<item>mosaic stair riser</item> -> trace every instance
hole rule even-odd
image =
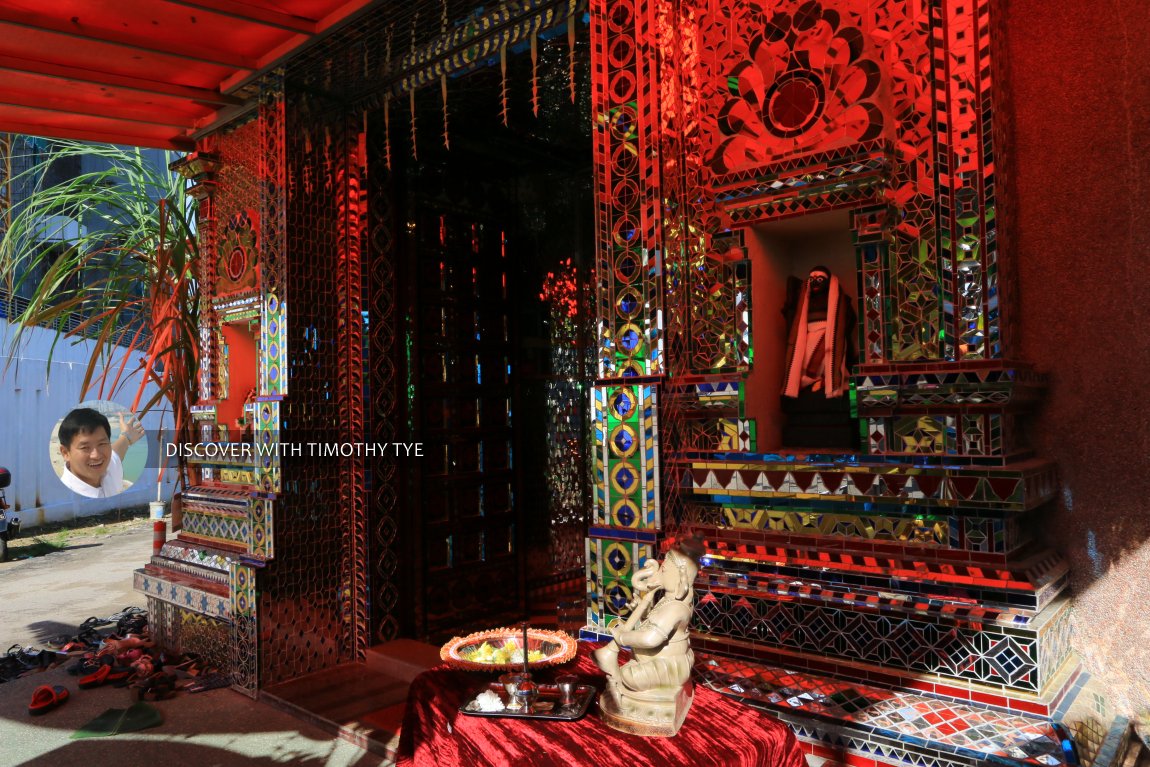
[[[1034,457],[1034,453],[1026,444],[1023,430],[1019,423],[1018,414],[1007,409],[985,405],[949,405],[940,403],[932,407],[924,406],[860,410],[860,428],[868,455],[903,456],[910,458],[922,455],[986,460],[997,459],[998,464],[1004,466]]]
[[[1004,512],[1023,512],[1037,507],[1055,497],[1057,480],[1053,465],[1046,461],[1031,460],[999,470],[972,467],[954,468],[918,468],[906,465],[878,466],[840,466],[824,467],[783,463],[758,464],[747,461],[694,461],[684,477],[686,489],[700,499],[706,498],[715,503],[763,505],[770,499],[815,502],[832,505],[868,503],[888,503],[916,509],[954,509],[956,513],[975,514],[986,508]]]
[[[741,506],[718,506],[696,503],[687,503],[684,518],[692,525],[707,526],[726,533],[728,537],[752,542],[757,534],[767,540],[811,545],[813,539],[833,549],[871,550],[881,547],[929,556],[935,549],[960,550],[989,561],[999,561],[1025,548],[1033,539],[1020,525],[1017,515],[999,515],[983,512],[983,516],[909,513],[907,508],[901,507],[882,513],[864,507],[850,512],[823,509],[816,503],[801,507],[786,508],[773,504]]]
[[[718,636],[695,634],[691,640],[697,656],[712,656],[730,663],[743,663],[751,666],[767,664],[773,667],[793,669],[794,673],[864,685],[883,691],[900,691],[949,700],[953,702],[974,704],[1003,712],[1044,717],[1052,717],[1067,696],[1069,687],[1080,672],[1081,666],[1072,652],[1050,679],[1045,689],[1038,693],[1021,692],[920,672],[913,672],[850,659],[792,651],[784,648],[766,649],[747,641]]]
[[[740,559],[713,557],[710,564],[697,579],[697,586],[834,599],[884,605],[917,611],[954,613],[958,617],[1014,624],[1026,622],[1055,598],[1065,585],[1067,577],[1065,572],[1037,593],[1025,588],[1010,589],[999,583],[989,588],[979,588],[973,585],[896,574],[840,571],[830,567],[821,568],[768,564]]]
[[[840,553],[930,561],[1001,569],[1026,565],[1030,558],[1052,555],[1022,529],[1022,519],[1018,515],[965,517],[948,514],[924,514],[899,506],[888,508],[870,504],[855,507],[850,511],[823,508],[816,504],[794,504],[760,503],[737,505],[716,505],[691,501],[685,504],[681,524],[704,532],[717,541],[736,548],[765,546],[774,548],[817,549],[817,557],[828,558]]]
[[[812,754],[849,764],[866,764],[869,758],[878,764],[948,767],[991,764],[1012,765],[1060,765],[1066,763],[1060,740],[1050,722],[1044,718],[991,709],[974,704],[927,697],[911,692],[897,692],[859,683],[702,654],[695,657],[699,682],[777,716],[791,725]]]
[[[776,716],[794,730],[804,751],[815,756],[825,754],[841,761],[849,767],[989,767],[994,764],[1003,767],[1020,767],[1032,765],[1049,765],[1053,767],[1068,764],[1064,761],[1053,761],[1059,757],[1050,756],[1048,761],[992,756],[960,749],[953,750],[940,748],[931,743],[906,736],[881,735],[877,733],[835,727],[797,716],[784,714],[770,707],[748,702],[753,707],[760,708]]]
[[[846,592],[847,597],[860,601],[873,601],[872,597],[901,600],[908,603],[923,602],[930,605],[947,604],[969,608],[978,605],[987,612],[1014,613],[1031,616],[1053,601],[1064,588],[1067,580],[1065,573],[1037,592],[1027,589],[1009,589],[998,586],[985,589],[966,584],[862,572],[843,572],[828,568],[797,567],[769,564],[752,561],[715,558],[711,561],[712,567],[698,581],[699,585],[738,589],[770,591],[778,589],[773,583],[781,582],[790,586],[785,590],[813,591],[830,589]]]
[[[162,556],[153,556],[148,566],[157,572],[170,571],[175,572],[189,577],[217,583],[224,586],[228,583],[229,575],[227,571],[219,570],[184,561],[169,558]]]
[[[170,571],[164,572],[153,572],[147,568],[134,572],[134,588],[148,598],[163,601],[183,609],[226,621],[231,621],[233,614],[232,600],[227,588],[221,593],[217,585],[202,581],[198,581],[178,582],[185,579]]]
[[[167,559],[227,573],[236,557],[234,553],[218,549],[212,549],[190,544],[180,539],[178,532],[175,540],[169,539],[161,549],[160,556]]]
[[[1056,558],[1041,561],[1034,569],[991,570],[979,567],[964,567],[951,564],[909,559],[895,560],[872,556],[828,553],[813,554],[797,548],[740,545],[735,547],[708,540],[709,553],[707,567],[742,573],[762,572],[768,577],[777,570],[788,575],[798,571],[823,574],[818,580],[833,579],[860,585],[878,586],[887,582],[898,584],[909,582],[914,585],[913,591],[952,593],[960,597],[963,591],[977,589],[980,593],[1029,594],[1037,606],[1044,606],[1037,599],[1039,594],[1045,594],[1047,603],[1056,595],[1048,593],[1050,586],[1064,580],[1068,571],[1066,563]],[[889,586],[887,591],[899,591],[901,586]]]
[[[1036,616],[1034,612],[1012,612],[985,608],[975,605],[932,600],[928,601],[880,592],[872,594],[823,586],[818,584],[778,581],[746,585],[717,582],[714,578],[702,583],[696,581],[696,592],[708,595],[704,598],[710,601],[725,595],[733,596],[737,606],[746,607],[741,601],[760,599],[789,602],[806,606],[838,608],[861,613],[918,619],[934,620],[941,626],[951,626],[976,629],[986,624],[1008,627],[1026,628]]]
[[[1033,627],[1011,628],[975,623],[960,625],[930,617],[916,618],[832,607],[711,592],[699,595],[691,630],[717,638],[728,638],[768,647],[877,665],[893,671],[919,672],[951,679],[960,684],[972,683],[1029,694],[1040,693],[1069,654],[1070,615],[1066,600],[1053,604]]]

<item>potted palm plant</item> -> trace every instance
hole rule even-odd
[[[56,329],[52,352],[61,340],[91,341],[81,395],[110,399],[123,393],[129,379],[137,381],[130,409],[139,416],[167,404],[173,441],[191,441],[191,408],[196,399],[199,305],[193,200],[184,195],[185,181],[166,166],[173,156],[154,163],[142,149],[72,141],[50,141],[31,166],[7,179],[9,190],[20,190],[0,240],[0,274],[5,275],[10,318],[15,322],[8,361],[12,364],[26,328],[38,326]],[[51,183],[53,163],[70,163],[97,167]],[[177,485],[187,487],[187,464],[179,463]],[[65,239],[57,234],[62,222],[75,222]]]

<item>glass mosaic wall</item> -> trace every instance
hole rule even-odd
[[[1025,531],[1058,490],[1054,466],[1034,456],[1019,427],[1021,416],[1039,400],[1045,379],[1010,354],[1010,284],[1001,229],[1009,201],[1000,173],[1004,147],[995,56],[1002,10],[993,0],[855,2],[851,0],[688,0],[593,4],[598,165],[600,318],[606,358],[622,360],[613,342],[618,324],[615,221],[655,195],[663,207],[653,247],[663,250],[647,271],[661,286],[644,284],[636,297],[663,311],[664,364],[632,370],[652,390],[660,477],[652,515],[613,514],[619,498],[612,471],[623,463],[611,444],[610,396],[626,366],[604,364],[593,400],[600,453],[595,524],[588,542],[589,633],[601,633],[613,600],[627,593],[627,568],[638,566],[632,544],[660,545],[664,538],[699,529],[708,541],[710,564],[699,576],[696,646],[723,655],[765,659],[816,673],[874,675],[897,687],[930,678],[941,694],[1025,702],[1036,712],[1050,712],[1068,676],[1067,566]],[[748,391],[740,373],[767,360],[755,354],[748,315],[781,309],[749,294],[745,236],[761,224],[838,208],[848,209],[857,274],[858,358],[851,372],[852,422],[862,445],[856,453],[787,450],[759,453],[746,402],[778,391]],[[636,142],[626,165],[609,164],[623,134]],[[655,536],[625,538],[633,520],[653,520]],[[625,134],[618,133],[618,93],[629,98]]]

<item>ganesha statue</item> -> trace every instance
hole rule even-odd
[[[595,663],[607,674],[607,688],[600,698],[600,710],[603,721],[613,728],[643,736],[668,737],[676,734],[686,717],[693,699],[693,685],[690,678],[694,659],[689,640],[689,627],[694,605],[694,582],[704,548],[699,539],[688,539],[669,549],[661,563],[653,559],[648,559],[632,578],[633,597],[630,614],[625,622],[614,621],[609,628],[613,639],[593,653]],[[617,660],[623,647],[630,648],[631,658],[621,666]]]

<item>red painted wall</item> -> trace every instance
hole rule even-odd
[[[1005,107],[1014,113],[1013,180],[1017,205],[1007,224],[1013,233],[1019,285],[1018,337],[1020,356],[1052,375],[1050,390],[1030,429],[1039,453],[1059,463],[1064,493],[1056,508],[1040,517],[1043,533],[1071,561],[1076,599],[1076,648],[1109,691],[1111,702],[1124,712],[1144,713],[1150,706],[1150,462],[1150,100],[1150,15],[1143,0],[1010,0],[1005,3],[1010,74]]]

